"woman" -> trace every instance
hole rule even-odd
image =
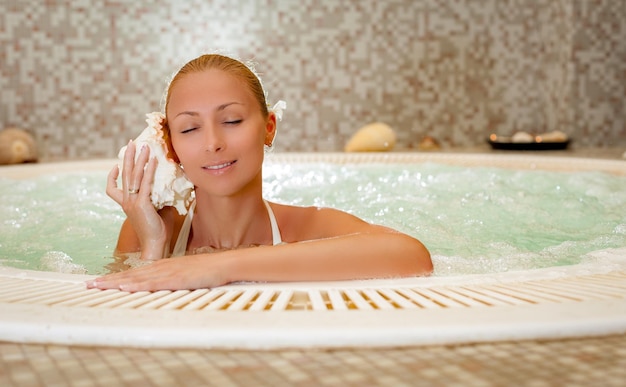
[[[204,55],[186,63],[171,81],[166,95],[164,128],[172,157],[184,168],[185,174],[195,187],[195,201],[186,218],[168,206],[157,212],[149,199],[156,166],[155,158],[150,159],[148,149],[141,150],[135,162],[135,144],[129,144],[124,160],[121,190],[117,186],[118,168],[110,172],[106,193],[120,204],[127,216],[120,232],[115,254],[139,252],[142,260],[155,261],[148,265],[101,277],[87,283],[88,288],[117,288],[126,291],[192,289],[213,287],[237,281],[301,281],[354,279],[427,275],[433,271],[429,251],[416,239],[386,227],[370,224],[345,212],[329,208],[299,207],[266,202],[262,197],[262,168],[265,146],[271,146],[276,133],[276,113],[268,110],[263,89],[258,77],[242,62],[220,55]],[[184,257],[163,259],[176,253],[182,247]]]

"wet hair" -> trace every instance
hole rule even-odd
[[[185,76],[189,74],[215,69],[223,71],[239,79],[248,87],[259,104],[260,109],[263,117],[267,118],[269,114],[265,93],[260,79],[255,73],[252,68],[243,63],[238,60],[219,54],[204,54],[186,63],[174,76],[170,82],[165,97],[165,101],[164,112],[167,116],[167,110],[170,100],[171,91],[178,81]],[[164,137],[169,149],[169,156],[177,162],[179,161],[172,147],[167,117],[163,123]]]

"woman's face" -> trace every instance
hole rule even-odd
[[[264,143],[272,141],[275,131],[276,116],[272,114],[267,118],[263,117],[258,103],[244,82],[223,71],[213,69],[206,71],[188,74],[180,78],[170,91],[170,98],[166,114],[171,134],[172,145],[188,177],[199,189],[215,195],[234,195],[247,189],[260,189],[262,176],[261,171],[264,154]]]

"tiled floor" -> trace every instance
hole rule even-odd
[[[598,338],[586,338],[551,341],[532,341],[476,344],[472,345],[371,349],[253,351],[176,350],[117,348],[91,348],[67,346],[0,343],[0,386],[264,386],[486,386],[626,386],[626,335]]]

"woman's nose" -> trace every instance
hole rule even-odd
[[[209,128],[206,132],[205,139],[205,150],[208,152],[217,152],[223,150],[225,147],[225,143],[224,138],[220,131],[213,128]]]

